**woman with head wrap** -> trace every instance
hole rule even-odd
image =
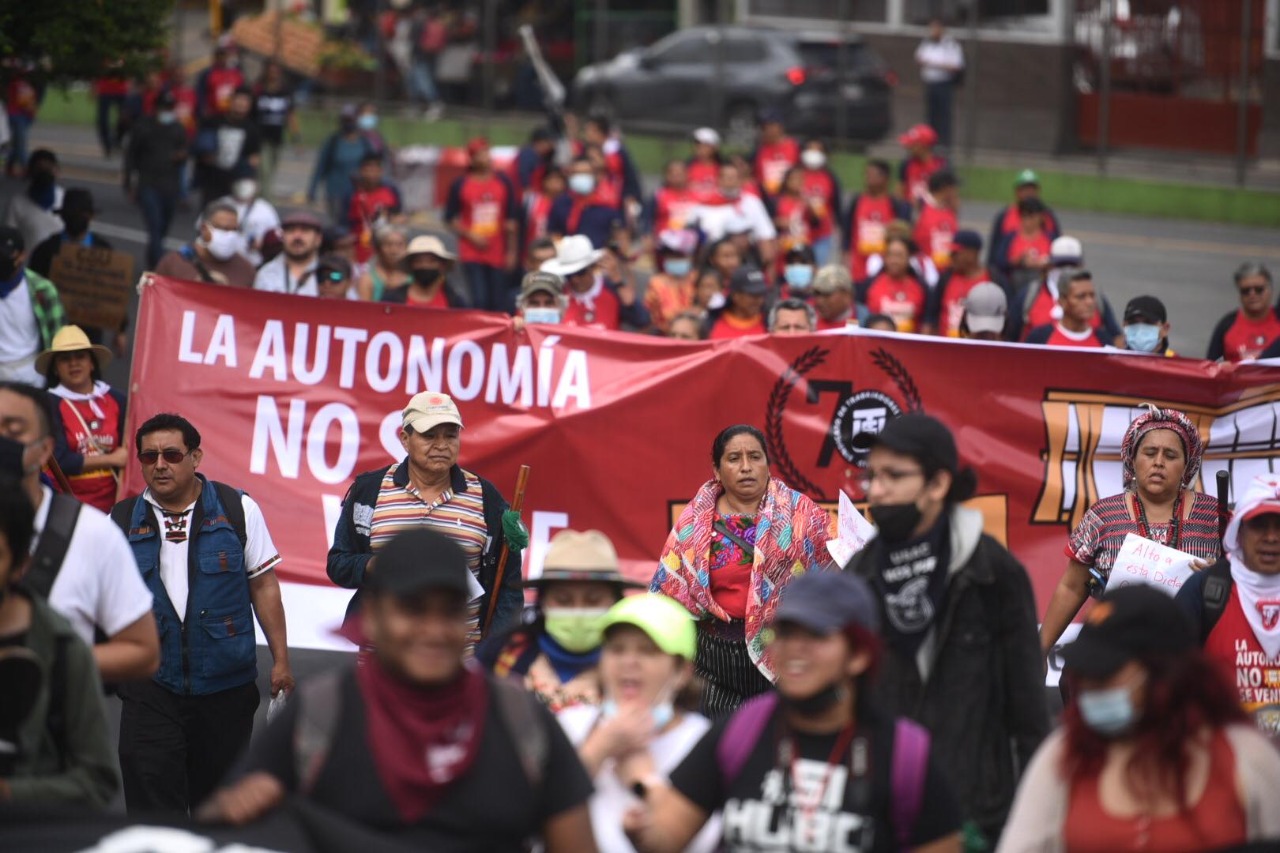
[[[1219,514],[1216,501],[1210,496],[1193,490],[1201,467],[1203,448],[1199,433],[1189,418],[1177,410],[1151,407],[1132,422],[1120,447],[1125,491],[1099,500],[1089,509],[1069,538],[1065,551],[1070,563],[1051,599],[1041,629],[1041,646],[1047,655],[1089,595],[1100,597],[1127,534],[1131,533],[1194,556],[1199,569],[1220,559],[1222,546],[1218,533]]]

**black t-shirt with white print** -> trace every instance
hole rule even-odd
[[[876,713],[863,713],[849,748],[832,764],[827,763],[839,741],[839,732],[826,735],[794,734],[795,760],[787,763],[780,728],[780,712],[776,710],[735,779],[725,784],[716,751],[728,721],[715,724],[674,771],[670,781],[678,791],[709,814],[721,809],[725,851],[823,851],[827,853],[896,853],[898,846],[892,821],[891,770],[894,721]],[[931,757],[928,763],[919,815],[910,835],[912,846],[927,844],[959,831],[962,815],[951,791]],[[863,768],[859,774],[851,772],[856,764]]]

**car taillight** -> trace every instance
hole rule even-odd
[[[788,82],[795,86],[799,86],[803,84],[808,76],[805,68],[798,66],[787,68],[785,75]]]

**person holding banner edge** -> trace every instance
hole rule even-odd
[[[1127,534],[1131,533],[1192,555],[1198,561],[1192,566],[1198,570],[1217,561],[1222,554],[1219,532],[1219,510],[1216,499],[1192,489],[1201,467],[1203,444],[1194,423],[1181,411],[1151,406],[1131,423],[1121,445],[1124,491],[1095,502],[1070,537],[1065,550],[1069,563],[1051,598],[1041,628],[1041,650],[1047,656],[1088,597],[1102,596],[1113,564]]]
[[[345,496],[327,559],[327,574],[336,585],[355,590],[344,619],[344,628],[355,641],[364,641],[356,629],[363,584],[370,573],[376,571],[376,552],[397,533],[418,525],[443,532],[464,548],[470,570],[483,591],[471,604],[471,627],[468,655],[482,637],[515,621],[523,605],[521,550],[528,545],[528,534],[495,485],[458,465],[463,424],[459,410],[449,395],[426,390],[412,397],[405,408],[399,437],[406,455],[400,462],[358,475]],[[498,565],[504,542],[509,550],[508,564],[497,589]],[[487,625],[481,621],[494,594],[499,600]]]

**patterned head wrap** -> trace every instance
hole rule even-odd
[[[1125,488],[1130,489],[1136,478],[1135,465],[1137,450],[1143,438],[1152,430],[1167,429],[1177,434],[1182,443],[1186,457],[1186,463],[1181,486],[1188,488],[1195,482],[1201,466],[1203,447],[1199,433],[1192,421],[1182,412],[1172,409],[1161,409],[1147,403],[1148,411],[1133,420],[1126,433],[1121,448],[1124,482]]]

